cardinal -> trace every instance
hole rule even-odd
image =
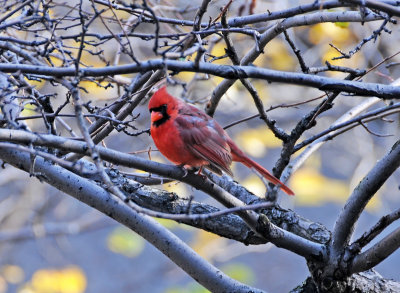
[[[223,171],[231,176],[233,176],[230,166],[233,161],[239,162],[251,169],[254,169],[270,182],[280,187],[283,191],[289,195],[294,195],[293,191],[290,189],[263,167],[245,155],[233,141],[222,127],[211,117],[202,111],[170,95],[164,85],[151,97],[148,108],[151,114],[151,125],[150,132],[154,142],[159,151],[169,160],[175,164],[187,168],[200,168],[200,173],[203,167],[207,168],[216,173],[221,175]]]

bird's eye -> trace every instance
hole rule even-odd
[[[149,109],[149,111],[150,113],[154,111],[155,112],[162,112],[162,113],[166,112],[167,108],[167,104],[164,104],[158,107],[156,107]]]

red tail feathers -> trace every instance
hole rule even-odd
[[[271,173],[256,162],[247,157],[242,151],[235,146],[230,145],[231,147],[231,151],[233,155],[233,160],[236,161],[240,162],[247,166],[249,169],[253,168],[258,172],[266,179],[275,185],[278,185],[280,188],[282,190],[289,195],[294,195],[294,192],[288,187],[278,179],[274,176]]]

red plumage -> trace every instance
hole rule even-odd
[[[232,161],[241,162],[249,168],[253,168],[269,181],[275,185],[279,185],[282,190],[290,195],[294,195],[293,191],[290,189],[268,171],[260,165],[246,156],[231,139],[223,128],[211,117],[202,111],[168,94],[166,87],[164,86],[153,95],[149,103],[149,109],[151,113],[151,135],[158,150],[168,159],[175,164],[189,168],[194,167],[205,167],[219,174],[223,171],[232,176],[232,172],[230,168]]]

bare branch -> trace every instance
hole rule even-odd
[[[369,243],[377,236],[386,228],[392,223],[400,218],[400,209],[398,209],[383,217],[368,231],[364,233],[361,237],[351,244],[351,247],[358,248],[356,247],[361,248],[365,246]]]
[[[389,177],[400,165],[400,141],[398,141],[392,148],[389,153],[384,156],[370,171],[363,179],[354,190],[343,209],[339,215],[334,227],[332,239],[331,258],[338,258],[345,246],[347,246],[353,231],[355,225],[361,213],[368,202],[374,195]]]
[[[208,194],[227,207],[239,207],[244,206],[243,202],[237,199],[227,192],[212,182],[192,173],[186,174],[181,168],[174,166],[162,164],[151,161],[145,160],[141,158],[107,149],[100,147],[95,148],[102,159],[116,164],[139,169],[182,181]],[[272,224],[267,224],[263,222],[261,228],[264,233],[273,231],[273,235],[264,234],[263,237],[269,237],[271,242],[303,256],[308,257],[322,255],[324,250],[322,245],[306,240],[301,237],[280,228]],[[48,146],[62,146],[63,150],[74,151],[85,154],[89,154],[86,144],[83,142],[67,140],[63,138],[45,135],[37,135],[21,131],[13,130],[0,130],[0,139],[15,140],[22,142],[35,144],[36,145],[44,144]],[[258,234],[259,222],[257,214],[251,211],[242,211],[239,214],[248,225]]]
[[[284,141],[286,141],[289,136],[281,129],[276,126],[275,121],[270,120],[267,116],[261,99],[258,93],[255,88],[248,79],[241,78],[240,80],[241,82],[251,95],[253,99],[255,105],[259,113],[259,115],[273,132],[275,136]],[[229,36],[228,32],[223,32],[224,39],[227,46],[226,52],[234,65],[239,65],[240,61],[238,55],[231,39]],[[227,27],[226,20],[226,15],[223,13],[221,22],[224,27]]]
[[[102,188],[92,183],[88,180],[74,174],[58,166],[53,165],[37,157],[34,168],[36,172],[42,174],[41,179],[54,186],[60,190],[95,208],[136,232],[152,244],[172,260],[185,271],[205,287],[211,291],[218,292],[263,292],[263,291],[245,285],[229,277],[206,261],[196,253],[180,239],[157,222],[149,217],[137,213],[117,198],[111,197],[109,193]],[[2,147],[0,150],[0,158],[10,164],[29,172],[30,168],[30,164],[29,155],[21,153],[12,149]]]
[[[303,141],[294,147],[294,152],[295,152],[306,146],[311,143],[323,137],[329,133],[333,132],[339,129],[346,127],[350,125],[359,123],[369,118],[380,117],[380,114],[384,115],[388,114],[389,115],[395,113],[390,110],[397,109],[400,107],[400,103],[395,103],[395,104],[387,106],[382,107],[359,116],[353,118],[341,123],[336,123],[332,126],[316,135],[309,138]],[[370,105],[370,103],[366,101],[366,105]],[[371,98],[376,102],[379,100]],[[353,116],[354,115],[355,111],[352,111]]]
[[[348,2],[353,4],[357,4],[361,6],[379,10],[387,13],[390,15],[396,16],[400,16],[400,9],[399,9],[395,7],[390,4],[387,4],[382,1],[368,0],[344,0],[344,2]]]
[[[342,21],[346,22],[361,21],[373,21],[381,18],[381,16],[370,14],[363,19],[358,12],[348,12],[344,13],[328,12],[322,13],[314,13],[306,15],[299,15],[288,18],[278,23],[267,30],[260,36],[258,44],[251,49],[242,59],[240,63],[242,65],[247,65],[255,61],[255,59],[259,56],[266,45],[279,34],[292,27],[315,24],[317,23]],[[210,103],[208,105],[207,112],[212,116],[221,98],[233,84],[236,80],[224,80],[214,89]],[[320,5],[317,1],[315,4]]]
[[[195,170],[151,161],[153,149],[145,133],[149,133],[145,100],[149,92],[163,83],[179,85],[184,100],[207,104],[209,114],[213,116],[222,97],[238,79],[249,93],[260,117],[282,143],[279,156],[271,172],[284,182],[313,153],[326,142],[359,126],[359,135],[389,146],[381,133],[396,133],[397,115],[400,111],[400,88],[395,80],[398,68],[383,64],[389,61],[396,65],[399,53],[390,46],[399,38],[393,32],[400,14],[400,2],[396,0],[326,0],[270,11],[271,5],[256,0],[219,2],[203,0],[178,7],[151,0],[134,1],[80,0],[75,3],[35,0],[0,1],[0,157],[5,168],[9,164],[97,209],[137,232],[212,292],[262,292],[230,278],[208,263],[150,217],[158,217],[177,221],[242,243],[256,245],[269,243],[295,253],[306,260],[311,276],[304,287],[295,289],[323,292],[386,291],[399,287],[373,272],[362,272],[387,259],[400,245],[400,228],[371,245],[371,241],[400,217],[400,211],[396,210],[382,218],[353,243],[349,244],[355,226],[368,201],[400,165],[400,140],[372,169],[353,192],[337,220],[333,234],[325,227],[277,205],[278,187],[268,187],[264,198],[258,197],[228,176],[219,176],[204,170],[201,177]],[[42,221],[56,202],[36,201],[29,214],[17,217],[24,195],[20,193],[16,197],[4,195],[0,200],[0,209],[5,211],[0,217],[6,232],[0,234],[0,241],[28,239],[41,236],[79,233],[96,226],[65,221],[59,225]],[[272,70],[264,67],[265,61],[275,68],[275,61],[286,66],[284,53],[271,61],[267,50],[275,44],[282,45],[282,32],[300,67],[297,71]],[[149,186],[173,181],[190,186],[191,190],[184,197]],[[291,99],[265,106],[258,87],[265,85],[277,97]],[[140,150],[133,155],[109,148],[122,141]],[[248,105],[232,90],[231,111],[243,110]],[[352,58],[347,64],[324,62],[326,49],[339,56],[331,59]],[[330,28],[323,23],[335,24],[339,32],[330,40],[319,31]],[[219,202],[215,206],[194,200],[199,191]],[[119,166],[138,169],[137,174],[125,175]],[[251,119],[242,111],[232,125]],[[345,78],[335,78],[325,72],[348,73]],[[109,135],[114,129],[125,134],[114,140]],[[219,79],[214,77],[223,77],[208,103],[208,96]],[[278,108],[276,121],[272,120],[269,111]],[[291,88],[283,95],[275,90],[284,88],[282,84]],[[322,91],[313,98],[307,96],[309,91]],[[291,38],[290,28],[296,29],[296,39]],[[256,5],[266,13],[254,14]],[[8,174],[0,183],[9,184]],[[98,95],[94,87],[107,91]],[[223,66],[219,60],[233,64]],[[364,100],[353,96],[368,96]],[[246,132],[240,138],[248,139]],[[361,163],[355,173],[361,171]]]
[[[372,268],[381,262],[389,256],[400,247],[400,227],[395,230],[383,239],[364,252],[356,256],[353,261],[350,269],[351,273],[355,273],[364,271]]]
[[[155,60],[145,61],[137,65],[133,64],[100,68],[80,68],[80,76],[95,76],[110,75],[134,73],[159,69],[163,69],[166,65],[171,70],[185,72],[198,72],[211,74],[229,79],[252,78],[257,78],[267,80],[273,82],[282,82],[318,88],[322,91],[339,91],[368,96],[376,96],[385,99],[396,99],[400,94],[400,89],[397,87],[375,83],[362,83],[358,82],[311,75],[299,73],[286,72],[248,66],[237,66],[217,65],[200,62],[197,68],[193,62],[156,59]],[[75,68],[54,68],[50,67],[13,64],[0,64],[0,71],[12,73],[18,71],[25,73],[30,73],[57,76],[75,76]]]

